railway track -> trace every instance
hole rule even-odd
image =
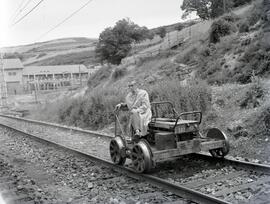
[[[241,202],[262,203],[266,203],[268,194],[264,196],[263,192],[266,192],[270,190],[270,179],[269,175],[270,171],[270,166],[234,160],[225,159],[221,161],[215,160],[207,155],[193,155],[190,157],[186,158],[186,164],[183,159],[178,162],[162,164],[150,175],[138,174],[134,173],[131,169],[113,165],[108,158],[101,158],[83,151],[77,146],[73,149],[68,145],[64,145],[60,142],[51,141],[50,138],[41,138],[36,135],[27,133],[17,128],[15,130],[27,135],[39,141],[49,143],[68,150],[78,155],[95,161],[125,174],[130,177],[137,179],[144,180],[156,186],[161,187],[175,194],[198,203],[237,203]],[[63,127],[56,127],[70,131],[70,128],[61,126]],[[189,170],[190,175],[184,174],[182,173]],[[96,133],[94,136],[102,137],[102,135]],[[83,134],[92,134],[88,132],[82,131]],[[74,131],[80,133],[80,130],[76,129]],[[38,122],[39,126],[44,123]],[[108,134],[105,138],[109,139]],[[14,128],[7,125],[8,128]],[[10,119],[14,119],[13,117],[9,117]],[[20,120],[19,118],[15,118],[16,120]],[[50,124],[46,124],[46,126],[50,126]],[[23,121],[32,122],[28,120]]]

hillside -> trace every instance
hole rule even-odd
[[[50,65],[73,64],[77,64],[81,63],[87,65],[96,63],[94,49],[98,39],[80,38],[67,38],[63,39],[58,39],[50,41],[31,44],[29,45],[1,48],[9,56],[15,56],[19,57],[22,61],[24,65]]]

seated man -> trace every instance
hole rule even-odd
[[[147,135],[148,124],[151,120],[152,115],[150,103],[148,93],[144,90],[138,88],[137,85],[136,81],[132,81],[128,84],[129,92],[126,97],[125,100],[126,103],[121,103],[117,105],[116,106],[116,110],[119,110],[121,108],[127,107],[131,114],[130,117],[130,123],[135,131],[135,136],[136,138]]]

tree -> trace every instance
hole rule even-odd
[[[177,25],[175,29],[178,31],[181,31],[184,27],[184,25],[182,24],[178,24],[180,25]]]
[[[223,14],[223,13],[228,11],[233,7],[234,3],[235,0],[184,0],[182,5],[181,8],[184,12],[185,11],[182,17],[183,18],[184,18],[192,12],[196,12],[199,17],[204,20],[207,19],[211,18],[215,18]]]
[[[181,8],[184,12],[185,11],[182,17],[183,18],[184,18],[192,12],[196,12],[198,16],[202,19],[206,19],[210,18],[210,4],[211,4],[210,0],[184,0],[182,5]]]
[[[99,41],[96,47],[96,55],[102,62],[106,61],[113,64],[120,64],[122,59],[127,56],[127,55],[131,49],[131,43],[135,42],[139,42],[147,38],[151,38],[152,36],[149,30],[145,27],[141,27],[135,24],[128,19],[119,20],[113,28],[110,27],[105,29],[99,36]]]
[[[156,32],[157,36],[158,35],[162,38],[164,38],[166,35],[166,29],[164,27],[160,27]]]

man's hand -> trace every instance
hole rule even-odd
[[[115,107],[115,111],[119,111],[122,105],[121,102],[119,105],[118,103]]]
[[[136,108],[132,108],[130,112],[133,113],[135,113],[139,110]]]

